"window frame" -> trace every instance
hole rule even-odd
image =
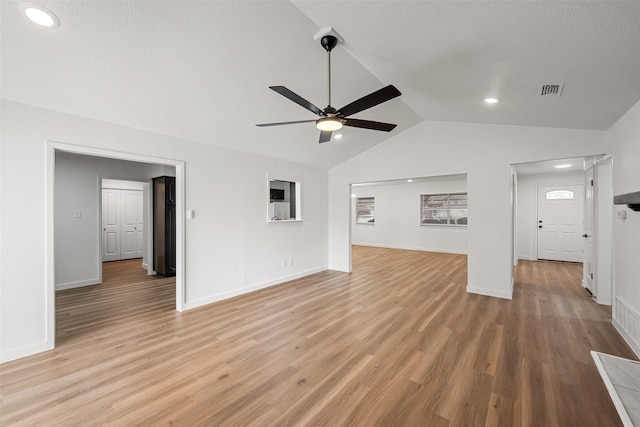
[[[466,227],[468,224],[468,192],[452,192],[450,193],[442,193],[420,194],[420,226],[429,227],[433,226],[440,227]],[[439,208],[434,202],[429,206],[424,205],[428,198],[439,198],[442,204]],[[452,199],[455,200],[464,200],[465,204],[459,204],[451,205],[452,196],[464,196],[464,199]],[[433,212],[436,211],[436,217],[441,218],[440,221],[446,221],[446,223],[424,222],[434,218]],[[451,211],[465,210],[465,216],[452,216]],[[432,212],[432,216],[428,217],[424,215],[426,211]],[[465,222],[458,223],[462,218]],[[442,215],[444,211],[445,215]],[[437,199],[432,200],[437,201]]]
[[[555,190],[551,190],[546,192],[545,195],[545,200],[571,200],[575,199],[575,192],[572,190],[561,189],[557,189]],[[570,194],[570,197],[565,197],[565,196]],[[554,197],[554,195],[560,196],[558,197]]]
[[[356,197],[356,206],[355,225],[375,225],[375,196],[367,196],[365,197]],[[361,209],[361,200],[364,203],[370,203],[370,206],[366,206]],[[368,215],[361,215],[360,212],[368,209]],[[366,220],[361,221],[361,219],[371,218]]]

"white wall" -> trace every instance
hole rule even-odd
[[[101,283],[99,263],[101,262],[100,239],[100,178],[105,177],[144,181],[150,180],[153,176],[153,165],[141,163],[87,156],[62,152],[56,152],[54,212],[55,242],[55,282],[58,289]],[[74,210],[79,210],[81,214],[80,218],[73,217]]]
[[[186,296],[186,307],[189,308],[324,269],[327,265],[327,171],[306,166],[227,150],[3,100],[1,105],[0,192],[0,216],[2,220],[2,238],[0,242],[0,359],[6,361],[50,348],[53,337],[47,337],[46,290],[46,167],[47,140],[137,154],[185,161],[186,209],[196,210],[195,219],[186,221]],[[304,222],[268,224],[265,217],[267,199],[266,178],[268,174],[291,177],[302,181]],[[282,268],[282,258],[295,258],[293,266]]]
[[[640,212],[631,211],[624,205],[616,205],[614,209],[613,240],[613,308],[614,324],[632,346],[640,358]],[[613,149],[613,194],[616,195],[640,191],[640,102],[637,102],[607,133]],[[627,216],[625,220],[617,219],[617,210],[625,210]]]
[[[349,228],[350,198],[349,187],[350,183],[404,179],[419,176],[449,175],[466,173],[469,202],[468,249],[468,291],[476,293],[507,298],[511,298],[512,258],[512,243],[510,213],[510,164],[517,163],[607,153],[605,132],[581,130],[440,122],[424,122],[329,170],[329,266],[334,270],[351,271]]]
[[[558,185],[583,185],[584,177],[581,171],[573,172],[558,172],[543,174],[518,175],[517,198],[517,219],[516,242],[516,252],[519,259],[533,260],[536,259],[536,238],[537,234],[536,211],[537,187],[541,186]]]
[[[467,226],[420,226],[420,195],[456,192],[466,192],[466,177],[462,176],[457,179],[434,178],[426,182],[401,183],[359,186],[354,186],[351,193],[358,197],[375,197],[375,225],[365,224],[356,224],[356,199],[352,198],[352,244],[405,249],[455,253],[466,253]]]

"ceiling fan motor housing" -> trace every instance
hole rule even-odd
[[[322,37],[321,42],[322,47],[328,52],[329,52],[336,46],[338,41],[336,37],[332,35],[326,35]]]

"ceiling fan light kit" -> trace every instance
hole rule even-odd
[[[322,110],[310,102],[283,86],[270,86],[269,88],[315,114],[320,117],[320,119],[258,124],[255,126],[264,127],[314,122],[320,131],[319,143],[331,141],[332,132],[340,129],[344,126],[356,127],[373,130],[389,132],[398,125],[394,124],[358,119],[350,119],[349,116],[383,103],[401,95],[401,92],[392,85],[387,86],[369,94],[337,110],[331,106],[331,52],[339,42],[337,34],[331,29],[324,34],[318,33],[315,38],[320,38],[320,44],[327,51],[328,59],[328,106]]]
[[[335,131],[341,129],[343,126],[342,120],[334,117],[329,117],[325,118],[316,120],[316,125],[319,130],[324,131]]]

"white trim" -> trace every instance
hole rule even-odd
[[[46,267],[45,293],[46,297],[45,306],[45,343],[24,347],[33,350],[34,353],[49,350],[55,348],[55,332],[56,328],[55,317],[55,247],[54,243],[55,215],[55,147],[47,143],[45,151],[45,192],[46,201],[45,210],[45,238],[46,258],[45,263]],[[25,356],[33,353],[21,354]]]
[[[97,198],[96,196],[97,204],[97,211],[96,209],[97,217],[96,221],[97,223],[97,230],[96,228],[98,246],[97,247],[97,261],[98,283],[102,283],[103,273],[103,233],[102,210],[102,177],[98,175],[97,178]],[[58,286],[56,283],[56,290],[58,290]]]
[[[482,288],[475,287],[470,285],[468,285],[466,289],[467,292],[470,293],[487,296],[494,297],[511,300],[512,298],[512,292],[508,292],[497,290]]]
[[[327,270],[328,266],[324,266],[312,269],[286,276],[276,279],[252,285],[242,288],[218,294],[187,303],[185,305],[185,309],[188,310],[206,305],[230,298],[274,286],[313,274]]]
[[[9,351],[0,352],[0,363],[5,363],[35,354],[50,350],[54,348],[52,342],[47,340],[47,341],[37,343],[9,350]]]
[[[467,255],[467,251],[462,250],[458,250],[437,248],[427,248],[419,247],[391,245],[387,244],[367,243],[359,243],[353,242],[352,245],[374,247],[394,249],[409,250],[421,251],[428,252],[447,253],[454,254],[460,254]]]
[[[598,352],[592,350],[590,353],[593,359],[603,381],[616,408],[624,427],[633,427],[633,424],[618,394],[605,369],[599,356],[601,354],[611,357],[613,357],[624,360],[629,360]]]
[[[537,259],[535,257],[531,256],[522,255],[518,255],[517,259],[521,260],[536,261]]]
[[[71,282],[56,284],[54,289],[57,291],[76,288],[82,287],[86,286],[99,285],[101,282],[100,278],[95,278],[93,279],[83,280],[79,281]]]
[[[185,288],[186,284],[185,279],[186,275],[185,266],[185,241],[186,237],[185,211],[185,164],[182,160],[175,163],[176,185],[176,272],[176,310],[181,312],[185,310]]]

